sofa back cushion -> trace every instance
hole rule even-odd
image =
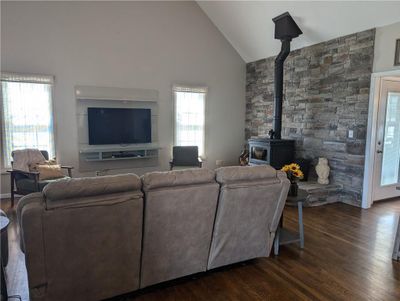
[[[209,250],[219,190],[219,185],[214,181],[215,176],[214,172],[206,169],[190,169],[167,172],[159,172],[146,174],[142,178],[145,195],[144,227],[141,276],[141,288],[161,282],[204,271],[206,270]]]
[[[272,167],[268,165],[261,165],[257,166],[235,166],[225,167],[217,169],[216,174],[216,181],[223,185],[238,183],[247,183],[263,181],[271,180],[280,181],[277,177],[277,171]]]
[[[284,173],[278,172],[270,166],[224,167],[216,170],[217,180],[221,185],[217,213],[215,222],[208,266],[209,269],[259,257],[269,256],[275,233],[285,202],[289,186],[289,182]]]
[[[195,185],[211,183],[215,183],[215,172],[207,169],[190,168],[192,169],[179,170],[167,172],[154,172],[148,173],[142,177],[143,190],[146,191],[152,190],[160,188],[170,188],[176,186],[181,187],[179,186]]]
[[[75,206],[84,202],[89,203],[94,201],[98,203],[101,199],[118,199],[111,195],[128,193],[126,194],[130,197],[142,198],[141,186],[142,187],[140,179],[136,174],[122,174],[120,175],[115,175],[98,177],[76,178],[68,178],[50,183],[44,188],[43,193],[45,197],[47,209],[57,208],[71,206]]]

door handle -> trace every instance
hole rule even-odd
[[[383,151],[381,150],[377,150],[377,153],[383,153]]]

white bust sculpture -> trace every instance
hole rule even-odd
[[[324,158],[320,157],[317,165],[315,169],[318,176],[318,183],[321,184],[329,184],[329,179],[330,167],[329,167],[327,158]]]

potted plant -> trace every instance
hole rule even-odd
[[[304,176],[303,172],[301,170],[299,165],[295,163],[291,163],[282,167],[281,170],[285,172],[287,176],[291,183],[288,195],[291,196],[297,196],[298,190],[298,186],[297,181],[303,178]]]

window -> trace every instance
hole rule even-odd
[[[22,75],[10,73],[2,73],[1,77],[2,91],[1,103],[2,117],[2,136],[3,150],[2,154],[5,167],[10,167],[11,157],[11,152],[16,149],[31,148],[35,148],[47,150],[50,156],[54,156],[54,144],[52,102],[52,95],[53,77],[49,76]]]
[[[204,145],[205,139],[205,103],[207,88],[194,88],[190,87],[174,86],[175,112],[175,145],[180,146],[198,146],[199,150],[199,156],[204,157],[204,153],[205,149]]]

